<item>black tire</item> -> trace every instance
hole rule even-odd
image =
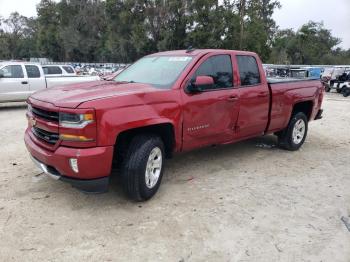
[[[350,94],[350,88],[346,87],[343,87],[342,94],[344,97],[348,97]]]
[[[331,90],[330,86],[327,84],[325,86],[325,90],[326,92],[330,92]]]
[[[157,136],[145,134],[143,135],[138,135],[133,138],[128,148],[126,156],[121,169],[121,175],[123,188],[128,197],[136,201],[144,201],[149,199],[154,196],[158,189],[160,185],[164,169],[164,161],[165,157],[163,141]],[[160,149],[162,158],[161,161],[160,174],[156,183],[151,189],[146,184],[146,168],[148,160],[153,149],[156,148]]]
[[[294,114],[291,118],[288,125],[285,129],[277,133],[278,139],[278,143],[280,147],[287,150],[294,151],[298,150],[303,144],[306,138],[308,129],[308,120],[305,114],[301,112]],[[296,124],[299,120],[304,122],[304,128],[305,130],[302,138],[300,142],[296,143],[293,139],[293,131]]]

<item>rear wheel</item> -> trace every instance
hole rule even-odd
[[[139,201],[144,201],[150,199],[157,191],[160,185],[163,173],[164,157],[164,145],[162,141],[159,137],[152,135],[137,135],[132,140],[127,151],[127,154],[122,167],[121,173],[123,188],[127,195],[134,200]]]
[[[281,147],[288,150],[293,151],[298,150],[303,144],[306,138],[308,129],[308,122],[307,118],[305,114],[301,112],[300,112],[293,115],[286,129],[278,133],[278,142],[280,146]]]
[[[350,94],[350,88],[346,87],[343,87],[342,90],[342,94],[344,97],[348,97]]]

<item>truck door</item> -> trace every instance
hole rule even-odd
[[[240,111],[237,123],[237,130],[236,137],[241,138],[260,135],[264,133],[268,122],[270,96],[268,86],[262,68],[259,69],[257,58],[250,55],[236,55],[238,69],[240,77],[239,93],[240,101]]]
[[[207,55],[202,58],[193,69],[184,83],[182,91],[183,103],[183,149],[186,150],[193,148],[212,144],[223,143],[232,139],[235,123],[237,119],[239,107],[238,104],[238,90],[233,88],[233,72],[231,55],[228,53],[220,55]],[[214,84],[197,93],[192,93],[186,92],[186,87],[191,84],[195,80],[197,76],[211,76],[214,80]]]
[[[25,100],[29,93],[29,89],[28,80],[24,73],[22,65],[18,64],[12,64],[4,66],[0,70],[0,101],[18,101]]]
[[[44,74],[42,73],[37,65],[25,65],[25,69],[28,77],[29,86],[29,90],[31,94],[39,90],[45,89],[46,87],[46,83]]]

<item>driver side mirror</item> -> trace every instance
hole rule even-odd
[[[186,91],[189,93],[197,93],[205,91],[203,90],[211,89],[214,84],[214,80],[212,77],[208,76],[197,76],[195,80],[192,80],[186,88]]]

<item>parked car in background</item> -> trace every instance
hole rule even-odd
[[[266,71],[266,76],[269,77],[276,77],[285,78],[289,76],[290,71],[290,67],[286,66],[270,66],[272,67],[268,67],[265,71]]]
[[[321,75],[321,79],[329,81],[327,80],[330,80],[334,71],[334,67],[332,66],[330,67],[326,67]]]
[[[276,134],[281,147],[288,150],[298,150],[303,144],[307,134],[309,121],[322,118],[321,106],[324,94],[324,90],[319,80],[307,79],[266,79],[260,58],[254,53],[245,51],[219,50],[196,50],[190,49],[157,53],[144,57],[123,71],[111,81],[102,81],[52,88],[33,94],[28,100],[28,127],[25,133],[25,144],[35,164],[45,173],[55,179],[67,182],[82,190],[92,192],[107,191],[111,170],[119,170],[123,187],[128,196],[134,200],[141,201],[151,198],[159,188],[164,170],[165,158],[170,158],[174,152],[183,152],[206,146],[231,143],[266,134]]]
[[[101,79],[97,76],[75,76],[77,75],[61,77],[63,76],[54,76],[46,77],[40,64],[25,62],[5,62],[0,62],[0,102],[9,102],[24,101],[32,94],[36,91],[52,87],[65,85],[74,83],[78,83],[91,81],[95,81]]]
[[[46,77],[50,77],[65,76],[73,76],[77,75],[73,67],[69,65],[42,65],[43,70]]]
[[[350,71],[350,67],[346,66],[336,66],[331,69],[332,68],[327,68],[323,74],[322,75],[321,79],[324,84],[326,92],[330,92],[332,88],[333,89],[336,89],[339,93],[341,92],[339,88],[338,87],[339,77],[341,77],[344,73],[346,74]]]
[[[343,86],[344,87],[346,87],[348,81],[350,81],[350,71],[346,71],[341,75],[336,77],[336,79],[331,81],[330,85],[330,89],[334,89],[338,92],[336,93],[342,93]]]
[[[127,66],[125,67],[119,68],[118,70],[110,74],[103,76],[101,76],[102,81],[103,80],[110,81],[114,80],[114,78],[124,70],[128,67]]]
[[[318,67],[302,67],[304,68],[294,69],[290,69],[289,73],[289,77],[294,78],[309,78],[320,79],[322,71],[322,68]]]
[[[346,97],[350,96],[350,80],[349,80],[345,82],[344,82],[341,89],[341,92],[344,97]]]

